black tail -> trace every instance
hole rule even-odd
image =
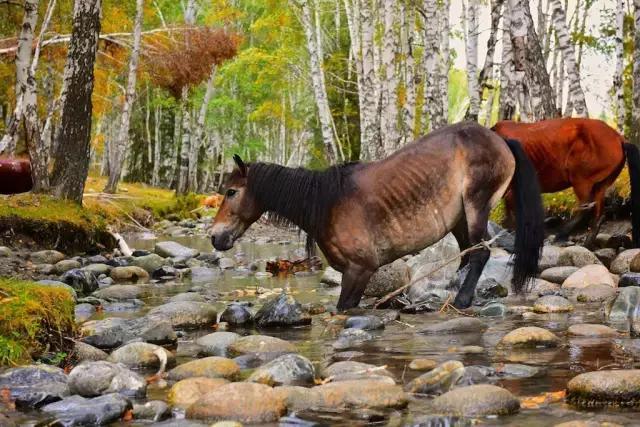
[[[535,168],[521,146],[520,142],[512,139],[505,139],[515,159],[516,165],[512,183],[512,187],[514,195],[516,220],[516,235],[515,240],[513,286],[516,293],[521,293],[529,280],[535,277],[538,271],[538,264],[544,240],[544,214],[539,183]]]
[[[624,148],[627,160],[629,170],[631,189],[631,209],[632,235],[633,247],[640,247],[640,150],[635,144],[625,143]]]

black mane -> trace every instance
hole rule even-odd
[[[261,206],[268,212],[275,214],[275,222],[281,225],[295,225],[307,233],[306,249],[309,255],[313,253],[314,245],[320,234],[329,220],[330,212],[337,201],[353,188],[351,176],[358,163],[349,163],[330,167],[322,171],[315,171],[303,168],[290,168],[268,163],[251,163],[248,169],[247,182],[247,189]]]

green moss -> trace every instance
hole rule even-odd
[[[36,357],[44,351],[64,351],[69,342],[64,338],[73,337],[76,331],[76,327],[74,319],[74,302],[73,297],[69,291],[65,289],[36,283],[5,278],[0,278],[0,365],[9,365],[29,361],[32,357]]]

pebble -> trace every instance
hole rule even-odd
[[[521,327],[510,332],[499,341],[498,346],[511,347],[535,347],[539,346],[548,347],[554,347],[560,344],[560,339],[553,333],[543,328],[530,326],[532,327]]]

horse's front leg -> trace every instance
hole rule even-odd
[[[453,305],[457,308],[468,308],[472,303],[477,283],[490,256],[490,250],[484,247],[471,251],[469,258],[469,270],[466,276],[463,284],[457,294]]]
[[[360,301],[368,283],[374,271],[368,268],[351,263],[344,269],[341,283],[342,287],[337,306],[338,311],[343,311],[352,308],[357,307]]]

